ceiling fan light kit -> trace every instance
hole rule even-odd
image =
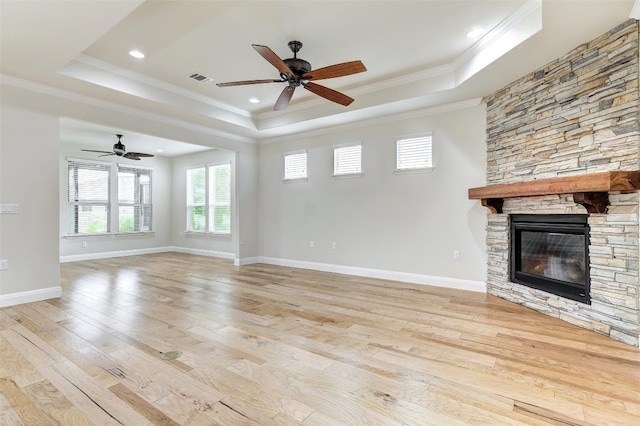
[[[313,93],[330,101],[346,106],[350,105],[355,100],[344,94],[323,86],[319,85],[312,81],[346,76],[366,71],[364,64],[359,60],[337,64],[313,70],[310,63],[304,59],[297,58],[297,54],[303,45],[300,41],[289,41],[288,45],[295,56],[283,60],[267,46],[253,44],[252,46],[261,56],[275,67],[280,72],[280,79],[251,80],[222,83],[218,83],[217,87],[223,87],[269,83],[287,83],[276,102],[274,107],[275,111],[284,110],[288,104],[296,88],[301,86]]]
[[[154,157],[154,155],[145,153],[137,152],[127,152],[125,145],[121,143],[122,134],[116,134],[118,141],[113,145],[112,152],[108,151],[93,150],[85,149],[81,150],[85,152],[89,152],[102,153],[99,157],[110,156],[116,155],[116,156],[133,160],[139,160],[143,157]]]

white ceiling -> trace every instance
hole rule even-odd
[[[630,17],[635,0],[497,0],[291,1],[56,1],[0,0],[2,84],[72,96],[89,104],[95,99],[125,108],[132,114],[146,114],[186,125],[211,129],[219,138],[258,143],[275,137],[463,101],[487,95],[532,70],[603,33]],[[337,105],[298,87],[286,110],[275,113],[272,108],[285,83],[217,88],[216,82],[279,78],[279,72],[252,49],[251,44],[265,44],[283,59],[293,56],[286,43],[299,39],[304,45],[298,56],[310,62],[314,69],[359,58],[367,66],[367,72],[323,81],[323,85],[342,92],[356,99],[349,107]],[[61,123],[62,140],[107,148],[115,142],[115,133],[122,133],[128,149],[138,151],[165,149],[164,155],[178,155],[199,149],[167,139],[147,137],[133,130],[79,120],[70,110]],[[211,77],[214,81],[202,84],[186,77],[195,72]],[[468,39],[464,34],[476,26],[485,30],[483,37]],[[136,60],[127,54],[132,49],[140,49],[147,57]],[[262,100],[258,105],[248,102],[251,96]]]

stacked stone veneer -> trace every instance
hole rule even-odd
[[[639,105],[639,49],[637,20],[629,20],[589,43],[582,45],[560,58],[516,81],[485,99],[487,106],[487,184],[510,183],[552,177],[618,170],[640,170]],[[504,298],[633,345],[638,345],[640,331],[639,238],[639,193],[610,193],[610,204],[606,214],[590,214],[590,243],[591,305],[587,305],[514,283],[509,281],[509,215],[524,213],[553,214],[587,213],[584,207],[573,203],[572,194],[504,199],[503,214],[490,214],[487,228],[488,262],[487,288],[489,293]]]

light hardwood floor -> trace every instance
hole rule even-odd
[[[110,425],[245,425],[500,425],[504,424],[561,425],[640,425],[640,350],[511,303],[484,294],[266,265],[234,266],[231,261],[183,254],[168,253],[62,264],[63,298],[5,308],[0,311],[1,378],[0,421],[1,425]],[[165,360],[174,350],[183,353],[176,359]]]

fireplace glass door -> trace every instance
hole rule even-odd
[[[589,232],[586,215],[511,215],[511,280],[515,282],[585,303],[589,303],[589,267],[588,258]]]

